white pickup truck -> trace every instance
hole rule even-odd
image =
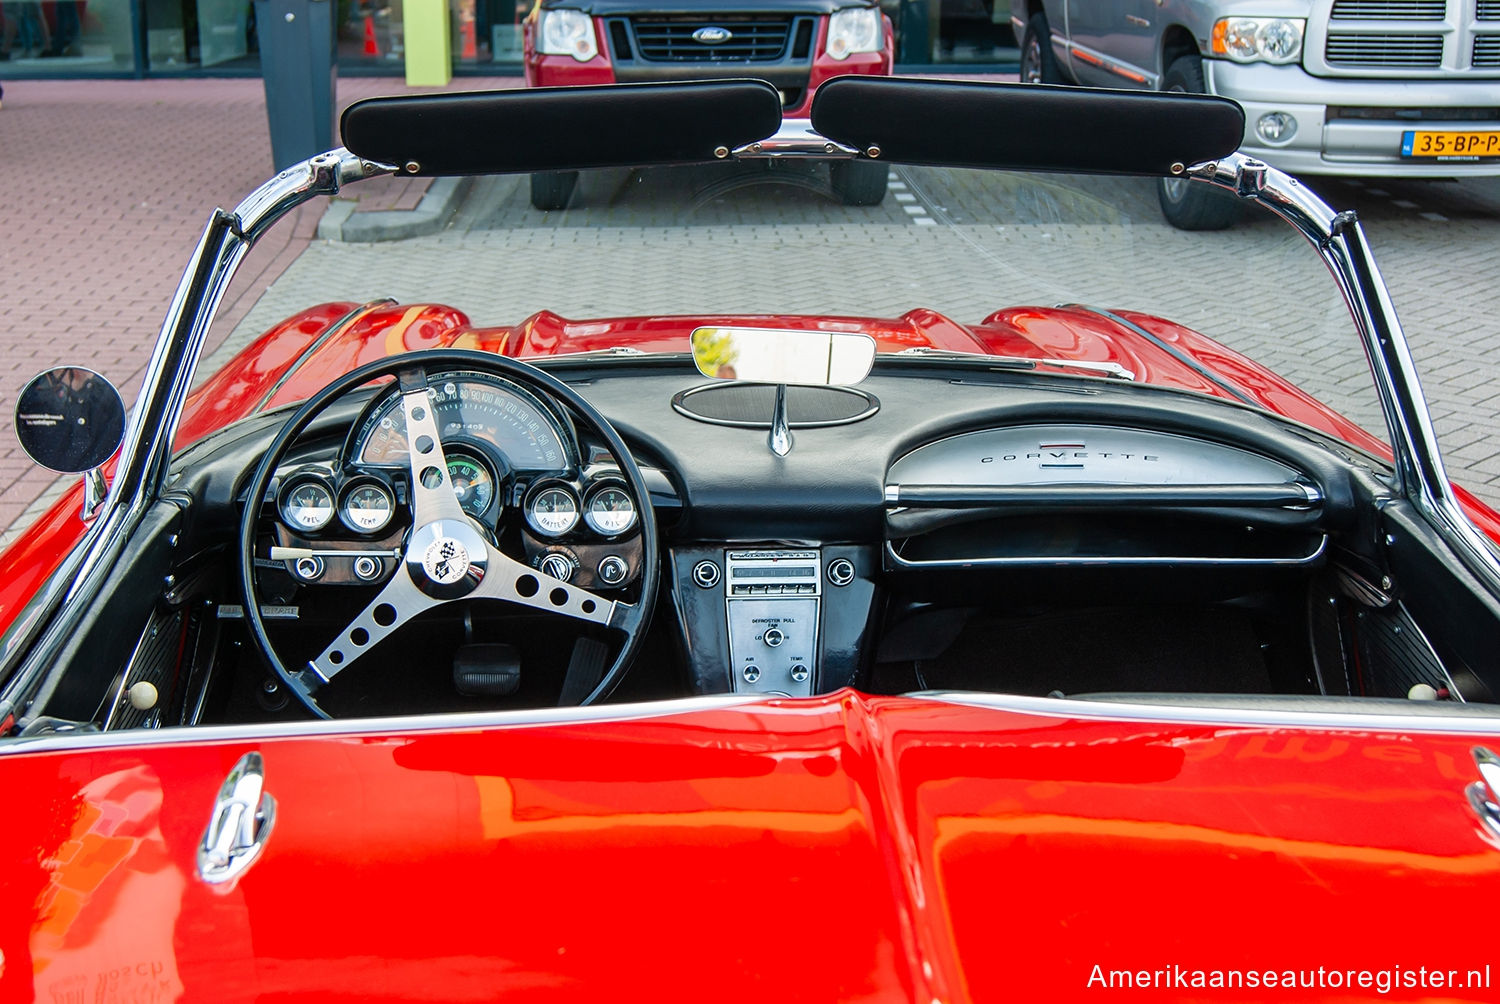
[[[1247,113],[1242,151],[1295,174],[1427,178],[1500,174],[1500,0],[1011,0],[1011,19],[1021,43],[1021,79],[1030,82],[1207,92],[1238,100]],[[1234,223],[1238,205],[1213,191],[1164,178],[1160,193],[1163,212],[1172,224],[1187,229],[1218,229]]]

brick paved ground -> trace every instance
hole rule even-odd
[[[258,79],[135,81],[11,81],[6,84],[0,123],[0,280],[7,323],[0,336],[0,527],[9,526],[54,479],[20,453],[9,417],[17,391],[33,374],[63,360],[81,361],[101,371],[128,394],[133,393],[177,281],[213,206],[231,206],[273,172],[262,84]],[[281,226],[251,253],[225,307],[227,321],[235,321],[311,239],[321,207],[306,207],[293,227]],[[394,179],[362,186],[359,195],[372,208],[408,208],[420,198],[425,183]],[[339,102],[407,90],[398,78],[352,78],[338,82]],[[516,78],[463,78],[452,89],[517,85]]]

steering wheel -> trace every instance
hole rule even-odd
[[[398,355],[359,367],[324,387],[295,412],[268,446],[250,481],[239,532],[239,574],[249,633],[266,663],[308,709],[320,718],[333,717],[318,703],[318,691],[419,615],[442,604],[471,600],[499,600],[622,632],[625,640],[597,684],[578,703],[589,704],[606,698],[616,687],[638,649],[650,619],[660,575],[655,518],[645,480],[622,439],[599,412],[563,382],[531,366],[500,356],[471,350],[435,349]],[[636,602],[610,599],[547,574],[499,551],[464,512],[455,494],[428,391],[428,375],[448,369],[474,370],[507,378],[566,405],[605,442],[636,500],[642,543]],[[406,425],[411,523],[395,570],[378,593],[320,654],[298,669],[287,668],[267,633],[255,587],[255,549],[262,501],[283,455],[314,418],[345,393],[387,375],[396,378]]]

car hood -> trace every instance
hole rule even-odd
[[[1270,971],[1407,967],[1482,968],[1490,956],[1487,932],[1461,925],[1419,945],[1399,916],[1460,917],[1500,893],[1500,853],[1483,835],[1464,797],[1475,736],[1308,725],[1185,724],[1114,717],[1108,707],[1012,698],[1012,709],[921,698],[872,698],[846,691],[815,699],[553,712],[553,723],[303,727],[301,736],[153,742],[0,756],[0,777],[31,806],[0,833],[9,919],[3,929],[5,974],[55,993],[111,975],[123,990],[155,987],[160,999],[233,1001],[253,998],[343,1000],[593,999],[625,991],[658,999],[795,1000],[1042,1000],[1123,971]],[[216,791],[238,757],[258,751],[277,816],[261,856],[235,885],[208,887],[194,875],[194,861]],[[1158,985],[1155,999],[1202,999],[1204,990]],[[1349,999],[1305,991],[1298,999]]]

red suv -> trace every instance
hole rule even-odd
[[[528,87],[753,77],[768,81],[780,91],[786,120],[807,119],[814,90],[824,81],[841,74],[890,75],[894,52],[892,24],[872,0],[742,0],[738,7],[683,0],[542,0],[524,22],[525,79]],[[831,185],[847,205],[874,205],[884,199],[888,169],[884,164],[865,161],[842,161],[830,163]],[[566,204],[576,181],[576,172],[545,172],[531,175],[531,201],[537,209],[557,209]]]

